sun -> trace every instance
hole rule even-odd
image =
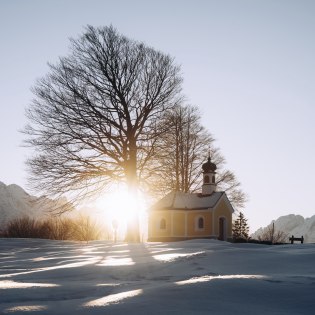
[[[128,220],[135,216],[139,218],[139,222],[141,226],[141,221],[145,213],[146,205],[146,201],[144,197],[140,192],[134,193],[130,192],[126,186],[120,185],[114,191],[105,194],[96,201],[96,206],[101,212],[105,222],[110,225],[112,229],[119,230],[120,233],[125,233],[126,227]]]

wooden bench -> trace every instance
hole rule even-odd
[[[304,241],[304,237],[303,236],[300,238],[296,238],[292,235],[293,236],[288,239],[292,242],[290,243],[293,244],[295,240],[296,241],[300,241],[302,245]]]

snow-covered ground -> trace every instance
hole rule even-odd
[[[295,314],[315,314],[315,244],[272,246],[252,244],[234,244],[211,240],[200,240],[172,243],[144,243],[140,244],[112,243],[100,241],[84,244],[80,243],[30,239],[0,239],[0,314],[151,314]]]

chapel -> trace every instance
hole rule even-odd
[[[164,197],[149,209],[148,234],[148,241],[176,241],[200,238],[216,239],[221,240],[228,240],[232,238],[232,214],[234,210],[225,192],[223,191],[217,191],[216,176],[216,166],[209,157],[206,163],[202,164],[202,171],[203,181],[201,193],[187,193],[176,191],[171,192]]]

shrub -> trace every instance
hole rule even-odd
[[[75,220],[74,223],[74,236],[75,240],[83,241],[87,242],[91,240],[95,240],[100,239],[101,231],[101,230],[97,225],[95,221],[91,221],[90,217],[86,216],[81,216]]]
[[[37,232],[37,228],[35,220],[27,217],[23,217],[21,218],[15,219],[10,222],[9,223],[6,230],[6,233],[8,237],[27,238],[36,238],[38,233]]]
[[[101,228],[87,216],[81,216],[74,219],[57,217],[44,220],[39,220],[37,221],[28,217],[19,218],[11,221],[7,224],[6,228],[3,232],[2,235],[6,237],[21,238],[39,238],[57,240],[72,240],[89,242],[88,241],[100,239],[101,234]]]
[[[272,244],[282,244],[287,242],[288,236],[284,231],[278,230],[275,229],[274,222],[273,224],[269,226],[262,231],[260,235],[258,235],[258,240],[262,242],[268,242]]]
[[[51,232],[50,239],[57,240],[75,240],[74,235],[75,225],[73,221],[73,219],[68,218],[64,218],[56,217],[54,218],[50,218],[49,220],[49,224],[51,228]]]

